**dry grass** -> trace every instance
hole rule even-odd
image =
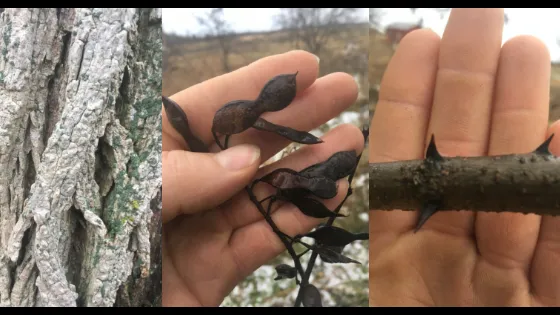
[[[163,74],[163,95],[171,95],[188,87],[224,73],[222,65],[221,51],[215,39],[202,40],[192,41],[176,44],[171,47],[165,47],[171,52],[168,62]],[[351,73],[363,73],[363,94],[367,96],[367,57],[369,40],[368,29],[363,24],[347,28],[345,35],[329,42],[324,53],[320,54],[321,62],[321,75],[339,71]],[[300,43],[299,45],[290,40],[288,33],[283,31],[246,34],[241,34],[234,38],[234,51],[228,58],[231,70],[238,69],[266,56],[283,53],[296,49],[305,47]],[[345,48],[350,42],[355,46],[354,53],[344,54]]]

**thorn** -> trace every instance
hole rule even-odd
[[[443,161],[443,158],[438,151],[435,142],[435,138],[433,134],[432,135],[429,146],[428,146],[426,154],[426,159],[437,161]]]
[[[299,74],[299,70],[295,72],[297,73],[294,74],[294,77],[297,76],[298,72]]]
[[[554,136],[554,134],[552,134],[549,138],[534,151],[534,153],[544,155],[552,155],[550,151],[549,150],[549,146]]]
[[[437,202],[427,202],[424,206],[420,211],[420,216],[418,220],[417,224],[415,228],[414,233],[418,232],[421,227],[425,224],[430,217],[438,211],[439,205]]]

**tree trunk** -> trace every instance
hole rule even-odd
[[[0,306],[161,306],[161,68],[162,50],[161,9],[33,9],[6,9],[0,16],[0,224]]]

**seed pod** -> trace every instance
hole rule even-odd
[[[298,71],[294,74],[285,74],[277,76],[268,81],[261,91],[256,101],[257,106],[261,112],[272,112],[281,110],[288,106],[292,102],[296,95],[297,90],[296,85],[296,78]]]
[[[213,120],[212,131],[215,133],[219,133],[223,135],[230,135],[240,133],[251,127],[262,113],[262,112],[257,109],[254,101],[248,100],[237,100],[228,103],[218,110],[215,115]]]
[[[337,180],[349,176],[355,167],[357,162],[357,157],[355,151],[351,150],[352,151],[341,151],[334,154],[327,160],[323,162],[312,165],[300,171],[300,175],[307,177],[312,177],[323,176],[331,179],[336,181]]]
[[[316,253],[317,251],[322,260],[326,263],[350,263],[361,264],[361,263],[348,257],[341,254],[342,247],[336,247],[324,246],[320,245],[315,248]]]
[[[286,279],[290,279],[296,277],[297,275],[297,271],[295,267],[290,266],[286,264],[280,264],[275,267],[275,268],[277,272],[277,277],[273,279],[275,280]]]
[[[315,286],[311,284],[306,284],[302,289],[302,294],[303,300],[302,298],[302,303],[304,307],[322,307],[321,296],[319,291],[318,290]]]
[[[278,125],[269,122],[262,118],[258,118],[253,127],[260,130],[266,131],[273,132],[277,134],[294,142],[305,144],[315,144],[322,143],[322,140],[307,132],[299,131],[291,128]]]
[[[320,201],[310,198],[303,196],[297,196],[293,198],[289,198],[289,201],[297,207],[303,213],[307,216],[317,218],[346,217],[340,213],[336,213],[330,210],[324,205]]]
[[[172,127],[182,136],[189,148],[193,152],[208,152],[208,150],[203,142],[199,138],[194,135],[190,129],[187,117],[185,113],[178,104],[169,98],[162,96],[162,100],[166,114]]]
[[[301,176],[296,171],[285,168],[274,170],[274,171],[264,176],[259,180],[269,184],[281,190],[287,191],[288,195],[292,190],[296,190],[304,189],[321,198],[328,199],[335,197],[337,193],[337,187],[336,182],[325,177],[318,177],[310,178]]]
[[[313,231],[305,235],[307,237],[313,238],[319,243],[330,246],[344,246],[348,244],[357,240],[369,240],[369,233],[352,233],[341,228],[333,226],[323,226],[317,228]]]

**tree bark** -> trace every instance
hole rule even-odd
[[[144,9],[50,9],[33,8],[29,9],[6,9],[0,16],[0,217],[0,306],[108,306],[131,305],[138,306],[161,305],[161,66],[162,52],[161,9],[150,8]]]

